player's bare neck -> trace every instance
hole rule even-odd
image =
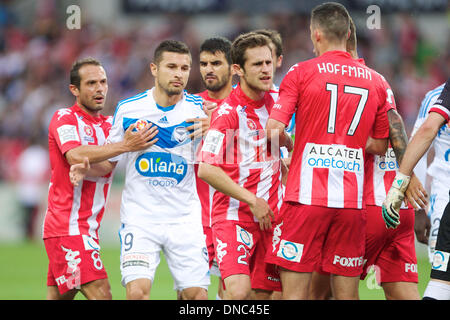
[[[77,101],[77,105],[86,113],[93,117],[98,117],[100,114],[100,110],[93,110],[85,106],[79,101]]]
[[[318,48],[320,53],[319,56],[327,52],[332,51],[342,51],[346,52],[346,45],[344,41],[344,43],[328,42],[323,42]]]
[[[155,86],[155,90],[153,90],[153,97],[155,101],[159,106],[163,107],[167,107],[175,105],[176,103],[182,99],[183,93],[171,95],[167,94],[168,93],[157,86]]]
[[[244,81],[240,81],[241,90],[246,96],[255,101],[258,101],[264,98],[265,92],[251,87]]]

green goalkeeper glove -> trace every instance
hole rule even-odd
[[[391,228],[395,229],[400,223],[399,210],[404,199],[405,195],[404,195],[410,181],[410,177],[403,174],[399,172],[397,172],[396,176],[383,204],[382,205],[382,215],[385,222],[387,228]]]

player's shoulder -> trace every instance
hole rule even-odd
[[[186,91],[184,91],[183,96],[184,100],[188,103],[196,105],[201,107],[203,102],[203,98],[201,95],[197,94],[191,94]]]
[[[53,115],[51,121],[51,123],[58,122],[68,122],[73,121],[76,117],[74,105],[70,107],[63,107],[56,110]]]
[[[442,84],[427,92],[424,97],[421,103],[421,105],[419,109],[418,118],[426,118],[427,115],[429,110],[435,103],[442,92],[445,85],[445,83],[442,83]]]
[[[136,106],[141,105],[144,99],[149,96],[149,89],[145,91],[137,94],[131,97],[121,100],[117,103],[116,111],[117,113],[117,110],[122,109],[128,108]]]

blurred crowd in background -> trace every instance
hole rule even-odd
[[[56,1],[37,1],[31,22],[25,27],[20,24],[16,14],[9,9],[7,4],[0,2],[0,181],[17,181],[20,177],[19,158],[28,145],[41,146],[41,150],[46,150],[48,124],[55,110],[73,105],[74,99],[68,90],[69,78],[68,74],[72,63],[79,57],[92,56],[100,60],[106,69],[109,85],[109,90],[104,114],[113,114],[117,102],[152,87],[154,83],[148,68],[154,49],[159,42],[168,38],[184,41],[191,49],[193,60],[192,70],[187,88],[189,93],[204,91],[198,69],[198,50],[203,39],[195,30],[196,16],[191,14],[165,14],[166,23],[154,28],[136,26],[127,30],[116,30],[114,22],[107,26],[100,26],[91,21],[83,21],[80,30],[69,30],[65,25],[66,12],[57,9]],[[396,24],[387,18],[383,19],[383,27],[378,30],[368,30],[365,25],[357,22],[358,50],[368,65],[384,75],[393,88],[398,108],[404,118],[409,134],[424,94],[444,81],[450,74],[450,41],[433,46],[422,34],[413,13],[395,13]],[[275,83],[279,85],[284,74],[293,63],[314,57],[309,32],[309,14],[289,12],[263,14],[257,25],[247,13],[232,12],[230,21],[217,36],[224,36],[232,40],[238,34],[262,27],[278,30],[283,38],[284,52],[283,66],[275,76]],[[35,173],[33,179],[46,179],[48,172],[48,167],[39,175],[39,163],[26,173],[28,180]],[[37,161],[36,152],[25,163]],[[439,14],[448,16],[448,10]]]

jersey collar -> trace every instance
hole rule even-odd
[[[99,123],[103,122],[104,118],[104,116],[100,114],[97,116],[93,116],[85,111],[75,102],[75,103],[72,108],[73,108],[74,111],[82,115],[83,117],[91,122],[95,123]]]

